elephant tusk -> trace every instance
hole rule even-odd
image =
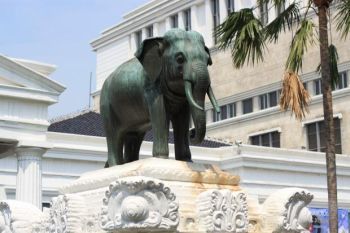
[[[185,81],[185,93],[188,100],[191,106],[192,106],[198,109],[203,111],[204,109],[196,103],[194,99],[193,100],[192,89],[192,85],[190,81]]]
[[[208,87],[207,93],[212,104],[214,108],[217,113],[220,113],[220,109],[217,103],[217,101],[215,97],[212,89],[210,85],[209,88]]]

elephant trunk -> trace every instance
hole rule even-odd
[[[206,130],[206,115],[204,110],[205,96],[208,90],[210,83],[208,71],[206,66],[199,63],[192,65],[192,71],[191,78],[192,82],[188,81],[185,81],[185,91],[187,99],[190,104],[190,106],[192,117],[194,123],[195,129],[190,131],[190,139],[192,144],[198,144],[202,142],[205,136]]]

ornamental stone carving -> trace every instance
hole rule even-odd
[[[68,210],[67,205],[68,199],[65,195],[61,195],[57,197],[52,199],[52,207],[50,208],[49,217],[50,215],[49,222],[49,232],[52,233],[66,233],[67,227],[67,214]]]
[[[179,223],[178,203],[177,203],[175,194],[171,192],[170,188],[166,186],[159,180],[151,178],[139,176],[135,176],[120,179],[110,185],[108,190],[105,195],[106,196],[103,200],[103,206],[101,214],[101,228],[110,232],[123,231],[138,232],[159,231],[175,231]]]
[[[279,190],[268,197],[265,201],[262,207],[262,232],[283,233],[309,233],[309,227],[312,221],[312,216],[307,206],[313,199],[313,195],[306,190],[298,188],[287,188]]]
[[[0,211],[1,215],[0,218],[0,233],[12,233],[13,231],[13,229],[11,221],[11,210],[9,205],[5,202],[0,202]]]
[[[226,190],[209,190],[200,194],[198,198],[197,203],[198,214],[201,224],[205,227],[207,232],[232,232],[243,233],[248,232],[248,213],[247,198],[245,194],[241,192],[233,192],[230,190],[224,189]]]
[[[285,206],[285,212],[283,215],[284,219],[283,220],[283,228],[285,232],[292,233],[308,233],[310,224],[312,221],[312,216],[309,210],[306,206],[312,201],[313,197],[310,193],[303,190],[299,192],[295,192],[289,199]]]

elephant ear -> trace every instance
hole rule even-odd
[[[162,61],[162,56],[164,49],[164,39],[161,37],[157,37],[153,38],[145,39],[142,43],[137,51],[136,50],[135,56],[140,62],[143,66],[146,72],[152,81],[156,80],[160,74],[162,68],[161,59]]]
[[[206,45],[205,47],[205,51],[208,53],[209,57],[208,61],[208,65],[212,65],[213,64],[212,61],[209,49]]]

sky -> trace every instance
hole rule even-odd
[[[90,42],[99,36],[102,31],[120,22],[124,14],[149,1],[150,0],[0,0],[0,54],[12,57],[38,61],[45,63],[56,65],[57,69],[50,77],[54,80],[64,85],[67,89],[61,94],[59,102],[49,107],[49,118],[53,118],[76,112],[83,109],[87,108],[89,104],[90,74],[92,71],[92,92],[95,88],[96,54],[91,50]]]

